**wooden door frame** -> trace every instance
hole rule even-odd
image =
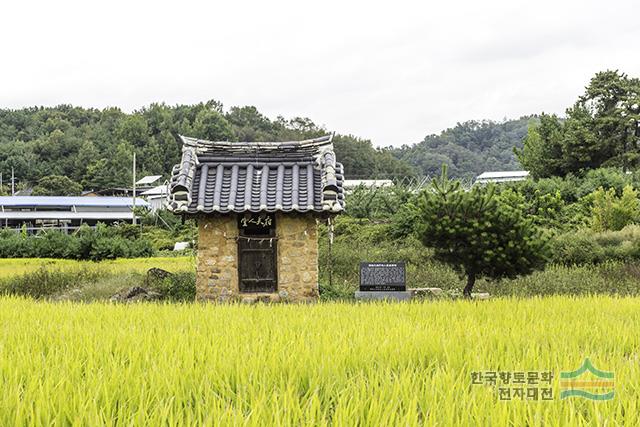
[[[272,225],[269,229],[269,234],[263,235],[249,234],[245,233],[245,229],[240,226],[240,222],[244,215],[238,215],[238,235],[239,237],[237,245],[238,263],[238,289],[239,293],[274,293],[278,291],[278,248],[276,234],[276,226],[275,215],[271,214],[267,214],[272,220]],[[265,240],[271,239],[271,252],[273,264],[273,270],[274,276],[273,281],[273,285],[270,289],[258,290],[244,290],[243,282],[242,265],[243,253],[246,249],[243,251],[241,247],[243,241],[243,237],[250,237],[258,240],[262,238]]]

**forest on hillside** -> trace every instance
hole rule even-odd
[[[62,105],[54,107],[37,107],[14,110],[0,110],[0,170],[4,178],[4,188],[0,190],[5,193],[12,167],[19,188],[43,186],[68,189],[70,193],[77,193],[82,189],[88,190],[131,185],[132,180],[132,156],[135,151],[138,161],[138,175],[157,174],[167,177],[180,156],[179,134],[212,140],[249,141],[286,141],[316,137],[331,132],[306,118],[287,119],[280,117],[272,120],[264,116],[254,106],[234,107],[227,110],[217,100],[193,105],[176,105],[154,104],[129,114],[117,108],[109,108],[101,110]],[[397,159],[387,150],[374,148],[371,142],[354,136],[336,134],[334,142],[338,157],[344,165],[348,177],[366,178],[381,176],[411,176],[415,173],[412,167]]]
[[[523,139],[527,133],[529,125],[538,121],[537,116],[525,116],[515,120],[507,120],[500,122],[485,120],[478,121],[472,120],[463,122],[438,134],[427,135],[420,143],[389,149],[397,158],[413,166],[420,175],[437,176],[442,168],[442,164],[446,164],[451,176],[459,178],[472,178],[485,171],[499,171],[518,170],[522,169],[514,152],[514,148],[521,148]]]
[[[0,188],[0,193],[6,193],[8,180],[13,167],[19,188],[38,187],[43,195],[48,189],[67,189],[72,195],[81,191],[131,185],[131,155],[137,154],[139,175],[156,174],[167,177],[180,156],[179,134],[212,140],[247,141],[284,141],[311,138],[333,132],[303,117],[270,119],[251,106],[224,108],[220,102],[214,100],[193,105],[152,104],[129,114],[117,108],[95,109],[62,105],[54,107],[34,107],[16,110],[0,109],[0,168],[5,186]],[[347,178],[386,178],[400,180],[406,177],[437,176],[445,163],[453,178],[472,178],[485,171],[528,169],[534,177],[562,176],[601,166],[619,166],[635,169],[640,163],[640,81],[617,71],[606,71],[596,74],[585,89],[585,93],[567,110],[565,118],[542,113],[505,121],[473,120],[462,122],[438,134],[427,135],[421,142],[396,147],[376,148],[371,141],[349,134],[335,134],[334,141],[337,157],[344,165]]]
[[[252,106],[224,108],[220,102],[210,101],[193,105],[179,105],[153,104],[128,114],[117,108],[96,109],[62,105],[54,107],[35,107],[13,110],[0,108],[0,171],[4,178],[0,193],[7,194],[11,168],[15,171],[16,189],[37,187],[36,194],[76,194],[82,191],[130,185],[132,179],[131,166],[133,151],[138,155],[138,175],[157,174],[167,177],[180,156],[179,134],[213,140],[250,141],[284,141],[316,137],[333,131],[317,125],[311,119],[298,117],[269,119]],[[347,178],[383,178],[398,179],[436,174],[443,163],[447,163],[452,177],[472,177],[485,170],[506,170],[519,168],[513,152],[513,147],[520,147],[530,118],[500,123],[488,121],[471,121],[462,123],[437,135],[427,136],[421,143],[399,147],[375,148],[371,141],[348,134],[335,134],[334,141],[337,156],[344,165]]]

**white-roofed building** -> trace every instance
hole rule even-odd
[[[74,228],[82,224],[95,225],[99,222],[110,224],[118,222],[133,222],[133,199],[129,197],[61,197],[39,196],[5,196],[0,198],[0,226],[7,227],[20,227],[25,224],[29,228],[51,227],[56,228]],[[149,202],[137,197],[135,203],[136,208],[149,209]]]
[[[154,212],[158,210],[166,209],[166,204],[168,188],[166,184],[157,186],[142,192],[138,195],[145,198],[149,204],[150,208]]]
[[[494,183],[522,181],[527,179],[529,176],[529,171],[495,171],[491,172],[484,172],[476,177],[474,184],[480,184],[494,182]]]
[[[343,188],[348,192],[353,190],[358,187],[363,187],[371,189],[389,187],[393,187],[394,185],[393,181],[389,179],[346,179],[343,184]]]

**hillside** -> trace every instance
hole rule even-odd
[[[413,145],[406,145],[389,151],[399,159],[415,167],[420,174],[433,176],[439,174],[443,163],[448,165],[449,174],[454,177],[463,177],[470,178],[476,176],[484,171],[499,170],[517,170],[521,168],[513,151],[514,147],[522,148],[522,139],[526,135],[529,122],[536,120],[536,116],[526,116],[519,119],[500,122],[486,120],[480,121],[466,121],[442,132],[438,135],[434,134],[426,136],[421,142]]]
[[[117,108],[90,109],[65,105],[54,107],[37,107],[15,110],[0,110],[0,168],[5,186],[0,193],[6,193],[12,166],[15,171],[17,188],[36,186],[43,177],[58,175],[71,179],[62,183],[76,191],[129,185],[131,181],[131,160],[134,150],[138,158],[139,175],[158,174],[167,177],[173,165],[177,163],[180,155],[179,134],[215,140],[278,141],[311,138],[331,132],[306,118],[286,119],[280,116],[272,120],[263,115],[253,106],[224,108],[217,100],[193,105],[176,105],[154,104],[129,114]],[[521,147],[531,116],[501,123],[489,121],[470,121],[462,123],[437,135],[430,135],[418,144],[378,149],[370,141],[351,135],[336,134],[334,140],[337,156],[344,165],[347,178],[398,178],[439,173],[442,163],[448,163],[451,176],[472,177],[486,170],[512,170],[520,168],[513,152],[513,147]]]
[[[294,140],[321,136],[331,131],[317,125],[307,118],[285,119],[281,117],[272,120],[264,116],[254,106],[234,107],[227,110],[216,100],[192,105],[168,106],[164,104],[154,104],[129,114],[117,108],[89,109],[67,105],[52,107],[37,107],[15,110],[0,110],[0,171],[3,175],[5,185],[0,191],[6,193],[12,166],[14,168],[18,188],[36,185],[44,176],[59,175],[68,177],[72,182],[62,181],[75,188],[93,189],[131,185],[131,161],[134,150],[138,157],[139,176],[146,174],[159,174],[167,177],[173,165],[177,163],[180,155],[179,134],[213,140],[274,141]],[[344,165],[347,177],[365,178],[383,176],[406,176],[414,173],[411,167],[391,155],[388,151],[374,148],[370,141],[351,136],[337,134],[334,140],[337,156]]]

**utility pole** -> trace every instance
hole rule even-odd
[[[334,241],[334,228],[332,219],[330,216],[327,219],[328,225],[329,239],[328,262],[329,282],[329,286],[331,290],[333,283],[332,281],[333,263],[332,248]]]
[[[11,195],[14,196],[15,194],[15,182],[14,169],[12,166],[11,171]]]
[[[136,225],[137,221],[136,220],[136,214],[135,210],[136,206],[136,154],[134,151],[133,156],[133,191],[132,210],[133,216],[132,225]]]

